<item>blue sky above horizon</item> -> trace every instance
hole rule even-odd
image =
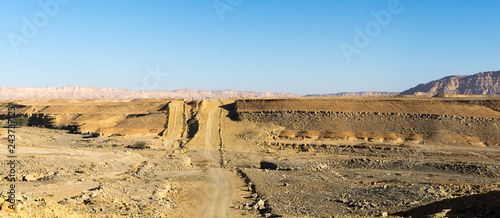
[[[75,1],[40,0],[36,1],[0,1],[0,70],[2,74],[0,86],[58,87],[72,85],[129,89],[160,90],[190,89],[219,90],[231,89],[253,91],[288,92],[302,95],[306,94],[363,91],[401,91],[419,84],[451,75],[464,75],[487,71],[500,70],[500,12],[500,1],[458,1],[448,0],[430,1],[392,0],[373,1],[365,0],[350,1],[246,0],[184,1],[178,0],[152,1]],[[350,51],[357,51],[347,55],[341,44],[352,46]],[[380,21],[372,14],[379,14]]]

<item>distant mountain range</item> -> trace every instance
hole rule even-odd
[[[190,100],[193,99],[223,99],[247,97],[255,97],[259,98],[266,97],[280,98],[295,97],[300,97],[299,95],[288,93],[254,92],[232,90],[212,91],[186,89],[170,91],[165,90],[153,91],[135,91],[123,89],[107,88],[100,88],[80,86],[68,86],[56,88],[52,87],[37,88],[31,87],[10,87],[0,86],[0,100],[27,99],[126,99],[149,98],[182,98]],[[425,95],[448,94],[500,95],[500,71],[488,71],[466,76],[451,76],[418,85],[400,93],[396,92],[373,91],[353,92],[345,92],[326,94],[313,94],[305,95],[304,97],[348,96],[359,96],[402,95]]]
[[[490,71],[488,72],[483,72],[472,75],[452,76],[445,77],[441,79],[432,81],[427,83],[423,83],[416,86],[400,93],[402,95],[430,95],[443,94],[486,95],[500,95],[500,71]]]
[[[364,91],[360,92],[341,92],[337,93],[321,94],[310,94],[303,96],[306,97],[323,97],[338,96],[336,97],[343,96],[381,96],[394,95],[398,95],[399,93],[400,92],[395,92],[377,91]]]
[[[231,90],[213,91],[208,91],[188,89],[169,91],[165,90],[153,91],[135,91],[123,89],[107,88],[100,88],[80,86],[68,86],[56,88],[52,87],[37,88],[29,87],[10,87],[0,86],[0,100],[25,99],[126,99],[149,98],[182,98],[191,100],[192,99],[223,99],[247,97],[301,97],[298,95],[287,93],[256,92]]]

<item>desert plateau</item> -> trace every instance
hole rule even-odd
[[[0,213],[2,217],[318,217],[496,217],[500,215],[500,97],[495,95],[458,95],[443,94],[432,96],[401,96],[282,98],[249,98],[196,100],[174,99],[98,100],[5,100],[0,102],[2,126],[7,127],[8,107],[15,107],[17,117],[25,117],[27,125],[15,128],[17,161],[16,184],[16,211],[10,213],[5,205]],[[4,164],[1,172],[2,200],[8,206],[9,184],[8,165]],[[2,128],[2,162],[8,162],[8,130]]]

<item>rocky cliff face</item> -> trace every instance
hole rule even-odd
[[[106,88],[99,88],[80,86],[68,86],[56,88],[52,87],[39,88],[29,87],[10,87],[0,86],[0,100],[23,99],[127,99],[150,98],[174,98],[197,99],[225,99],[245,97],[298,97],[298,95],[287,93],[255,92],[230,90],[214,91],[208,91],[188,89],[169,91],[164,90],[156,91],[135,91],[122,89]]]
[[[277,100],[261,99],[246,99],[236,100],[236,109],[237,119],[255,122],[272,123],[283,127],[288,132],[279,135],[308,140],[312,139],[337,138],[356,138],[370,141],[370,136],[378,142],[395,141],[403,142],[403,140],[411,139],[411,134],[416,134],[423,139],[439,143],[460,144],[466,144],[482,146],[500,146],[500,133],[497,126],[500,126],[500,111],[495,110],[500,97],[474,96],[465,101],[464,98],[423,98],[412,96],[396,98],[392,97],[384,97],[354,100],[349,100],[338,98],[310,99],[281,99]],[[293,135],[290,131],[294,131]]]
[[[468,76],[451,76],[445,77],[441,79],[432,81],[428,83],[419,84],[419,85],[413,88],[407,90],[401,93],[401,95],[425,95],[448,94],[464,94],[468,95],[472,94],[477,95],[500,95],[500,71],[491,71],[489,72],[483,72],[476,74]]]

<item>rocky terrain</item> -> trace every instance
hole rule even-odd
[[[400,93],[402,95],[425,95],[448,94],[477,95],[496,95],[500,94],[500,71],[491,71],[487,72],[483,72],[472,75],[464,76],[451,76],[445,77],[441,79],[432,81],[427,83],[420,84],[417,86],[407,90]]]
[[[255,100],[251,99],[237,100],[236,105],[238,109],[238,118],[258,122],[270,122],[283,126],[288,130],[281,135],[291,138],[342,138],[353,141],[367,140],[384,142],[385,141],[402,142],[414,137],[441,143],[458,143],[480,145],[489,145],[500,146],[500,132],[498,128],[500,115],[498,106],[500,101],[487,98],[462,98],[458,101],[451,98],[442,98],[438,97],[406,99],[395,96],[380,99],[370,98],[354,100],[350,99],[311,99]]]
[[[136,91],[123,89],[107,88],[102,88],[79,86],[71,85],[73,86],[57,87],[59,88],[51,87],[38,88],[32,87],[10,87],[0,86],[0,100],[17,99],[128,99],[151,98],[172,98],[195,99],[225,99],[247,97],[298,97],[298,95],[287,93],[254,92],[246,91],[229,90],[213,91],[205,91],[201,90],[185,89],[170,91],[165,90],[153,91]]]
[[[26,100],[0,101],[0,125],[6,128],[8,107],[16,107],[17,118],[29,126],[16,127],[16,205],[9,209],[9,164],[4,164],[0,169],[0,216],[7,217],[325,217],[498,217],[500,198],[500,96],[380,96],[375,97],[272,98],[201,100],[170,99],[106,100]],[[1,161],[8,162],[8,130],[0,127]]]

